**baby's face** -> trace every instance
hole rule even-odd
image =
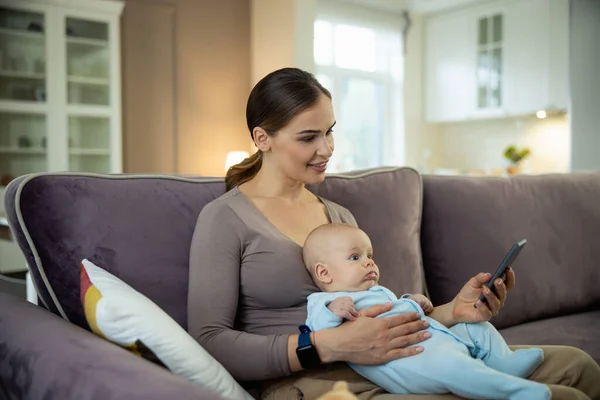
[[[331,250],[327,257],[326,266],[332,281],[326,291],[360,291],[367,290],[378,283],[379,275],[379,270],[373,259],[372,245],[367,235],[363,232],[359,230],[346,230],[338,234],[329,241]]]

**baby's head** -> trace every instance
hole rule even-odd
[[[359,229],[350,225],[340,224],[326,224],[318,227],[310,233],[305,242],[303,249],[303,256],[304,262],[315,283],[324,292],[347,291],[360,291],[369,289],[378,283],[379,275],[379,270],[372,257],[373,252],[371,242],[366,233]]]

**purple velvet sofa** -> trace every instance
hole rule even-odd
[[[197,216],[203,206],[224,192],[223,179],[148,175],[99,175],[68,173],[51,173],[22,176],[7,186],[5,201],[10,226],[27,260],[39,298],[39,307],[13,296],[0,294],[0,399],[56,400],[85,399],[210,399],[217,398],[203,389],[90,333],[79,298],[79,262],[85,257],[110,271],[153,300],[185,328],[187,324],[187,270],[190,242]],[[553,344],[577,346],[600,362],[600,173],[529,176],[507,178],[421,176],[410,168],[385,168],[328,176],[324,183],[309,189],[344,206],[354,214],[359,225],[371,236],[383,283],[397,293],[427,293],[435,304],[449,301],[467,279],[480,271],[493,271],[512,244],[525,237],[529,242],[516,263],[517,284],[500,315],[492,320],[510,344]]]

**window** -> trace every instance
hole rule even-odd
[[[478,108],[497,108],[501,106],[502,102],[502,60],[503,18],[501,14],[485,17],[478,19],[478,33],[477,38],[478,42],[477,69],[477,86],[478,84],[477,100]]]
[[[402,165],[404,161],[404,142],[402,93],[403,67],[400,17],[344,3],[339,4],[333,1],[324,1],[319,3],[318,17],[314,26],[314,58],[316,66],[316,77],[332,94],[337,123],[334,129],[335,150],[327,172],[338,172],[370,168],[386,165]]]

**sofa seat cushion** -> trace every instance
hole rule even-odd
[[[597,338],[600,333],[600,310],[596,310],[531,322],[499,330],[509,345],[566,345],[576,347],[586,352],[600,364],[600,343]]]
[[[114,400],[118,399],[171,400],[224,400],[203,387],[191,383],[154,364],[132,355],[123,349],[52,314],[44,309],[12,295],[0,292],[0,399],[53,400],[76,400],[93,399]]]

